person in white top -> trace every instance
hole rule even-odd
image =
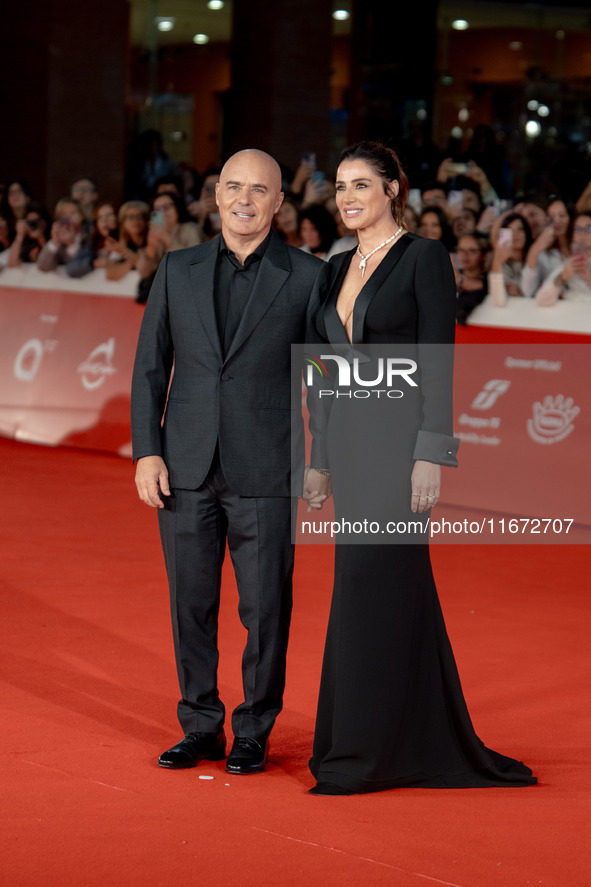
[[[539,305],[547,307],[555,304],[559,298],[572,301],[591,301],[591,214],[584,213],[577,216],[574,221],[572,243],[571,247],[572,255],[551,273],[539,290],[536,296],[536,300]]]
[[[547,223],[529,249],[521,277],[521,288],[524,296],[531,297],[535,295],[540,286],[554,270],[561,266],[570,255],[570,234],[569,230],[570,218],[567,208],[562,200],[556,199],[549,204],[547,212]]]
[[[488,286],[491,302],[498,307],[502,307],[506,305],[509,296],[523,296],[521,285],[521,276],[525,259],[532,242],[531,230],[525,217],[515,212],[504,217],[503,226],[494,232],[494,248],[491,267],[488,277]]]

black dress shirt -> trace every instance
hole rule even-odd
[[[215,272],[214,295],[217,326],[224,358],[228,352],[247,304],[250,298],[259,269],[261,260],[265,252],[271,236],[270,231],[267,236],[247,258],[242,265],[234,253],[228,249],[221,236]]]

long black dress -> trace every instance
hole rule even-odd
[[[441,787],[526,786],[536,782],[528,766],[486,748],[475,733],[466,706],[433,579],[428,546],[423,537],[421,544],[336,544],[335,579],[320,689],[311,770],[318,782],[329,782],[359,794],[404,786]],[[353,344],[450,344],[454,340],[455,286],[449,256],[440,243],[407,234],[388,251],[357,297],[353,318]],[[329,449],[336,514],[340,514],[340,485],[363,472],[368,462],[374,462],[376,442],[397,434],[396,460],[378,471],[380,490],[371,490],[372,499],[397,497],[396,514],[416,518],[410,511],[410,477],[415,458],[454,466],[457,443],[452,436],[451,401],[436,374],[423,385],[421,409],[417,412],[415,402],[402,413],[406,426],[401,433],[399,421],[393,421],[385,433],[361,437],[359,446],[334,447]],[[335,346],[349,343],[336,310],[337,297],[354,252],[338,255],[331,262],[332,286],[316,324],[320,339]],[[344,397],[345,413],[335,404],[333,412],[347,421],[348,400]],[[332,439],[342,441],[342,425]]]

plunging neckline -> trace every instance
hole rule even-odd
[[[409,246],[413,239],[407,230],[385,254],[372,274],[362,286],[355,298],[352,314],[351,334],[350,338],[336,307],[339,293],[357,248],[352,249],[345,257],[331,285],[327,304],[326,325],[330,340],[340,344],[358,344],[362,342],[363,331],[366,312],[373,297],[385,279]],[[336,319],[338,326],[332,322]]]

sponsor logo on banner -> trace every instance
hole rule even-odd
[[[510,380],[491,379],[484,385],[482,389],[473,401],[471,405],[471,409],[485,410],[490,409],[499,397],[503,395],[509,388],[511,384]]]
[[[77,369],[80,374],[83,386],[88,390],[93,390],[98,388],[104,383],[107,376],[115,374],[117,370],[113,365],[116,341],[112,336],[108,341],[100,344],[92,351],[86,360],[79,364]]]
[[[527,429],[530,436],[534,441],[544,444],[552,444],[564,440],[574,429],[573,421],[580,412],[580,408],[574,404],[573,399],[560,394],[555,397],[549,395],[544,398],[543,402],[535,402],[532,407],[533,417],[527,420]]]
[[[15,378],[20,381],[31,382],[35,379],[45,353],[54,351],[58,343],[56,340],[48,340],[42,341],[39,339],[33,338],[24,343],[19,350],[16,356],[13,368]]]

